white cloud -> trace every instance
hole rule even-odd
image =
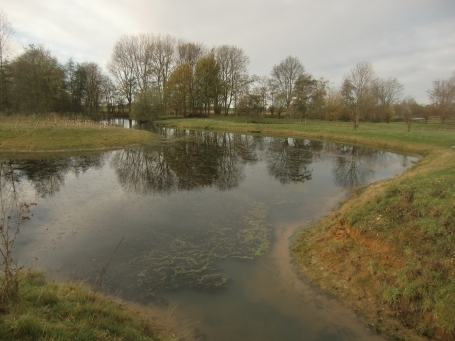
[[[15,0],[0,5],[7,14],[16,31],[15,37],[20,45],[43,44],[64,63],[71,56],[77,61],[94,61],[104,67],[118,38],[123,34],[154,32],[203,43],[209,46],[232,44],[243,48],[251,60],[250,72],[262,75],[269,74],[272,67],[289,55],[297,56],[313,76],[329,78],[335,85],[340,83],[342,78],[357,62],[366,60],[372,63],[378,75],[382,77],[397,77],[405,86],[405,93],[414,96],[421,102],[427,102],[426,91],[434,79],[450,77],[455,69],[455,2],[451,0],[374,0],[370,1],[352,0],[339,1],[333,0],[280,0],[233,0],[229,2],[212,0],[173,0],[165,1],[125,0],[111,1],[67,0],[53,1]]]

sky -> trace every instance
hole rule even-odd
[[[178,39],[202,43],[209,47],[232,45],[242,48],[250,60],[249,69],[250,74],[269,75],[274,65],[278,64],[288,56],[297,57],[313,77],[328,79],[333,86],[340,86],[343,78],[358,62],[367,61],[371,63],[378,77],[386,79],[390,77],[397,78],[404,86],[403,96],[412,96],[420,103],[429,103],[427,90],[431,88],[433,80],[450,78],[455,73],[455,0],[233,0],[227,1],[207,0],[0,0],[0,9],[5,12],[15,32],[12,38],[12,47],[16,54],[29,44],[42,45],[63,64],[71,57],[77,62],[95,62],[105,69],[115,44],[123,34],[143,33],[168,34]]]

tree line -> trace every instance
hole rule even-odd
[[[9,58],[8,44],[14,31],[5,13],[0,10],[0,112],[45,113],[51,112],[93,115],[101,112],[127,114],[139,121],[149,121],[166,114],[186,116],[229,115],[243,115],[254,120],[265,115],[280,118],[284,115],[300,119],[351,120],[356,129],[360,121],[378,121],[389,122],[398,116],[409,124],[414,116],[427,120],[432,116],[438,116],[442,122],[455,113],[455,73],[451,78],[434,80],[428,92],[431,105],[419,105],[411,96],[403,96],[404,86],[395,78],[382,79],[375,74],[372,64],[368,62],[359,62],[345,76],[340,86],[332,86],[327,79],[315,77],[307,72],[297,57],[289,56],[273,67],[269,75],[262,76],[250,75],[248,71],[249,58],[241,48],[231,45],[223,45],[210,48],[201,43],[191,42],[169,36],[148,33],[124,35],[115,43],[105,72],[99,64],[91,62],[78,63],[70,59],[62,65],[44,46],[28,45],[21,54],[13,58]]]

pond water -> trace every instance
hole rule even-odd
[[[162,323],[169,323],[188,340],[383,340],[371,331],[350,311],[312,287],[293,267],[290,250],[293,235],[326,214],[348,195],[351,189],[401,173],[418,158],[355,146],[326,142],[273,137],[260,137],[224,133],[161,129],[162,140],[152,146],[68,157],[58,156],[32,160],[0,158],[2,195],[14,195],[13,199],[37,203],[31,208],[33,216],[21,229],[16,245],[16,254],[20,263],[43,269],[51,276],[59,279],[82,278],[92,284],[102,286],[126,299],[143,304]]]

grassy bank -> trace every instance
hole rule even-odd
[[[362,123],[358,129],[354,130],[350,122],[307,120],[306,124],[300,124],[298,120],[292,119],[262,119],[260,123],[245,123],[245,118],[229,117],[217,117],[215,118],[186,118],[168,118],[159,122],[161,126],[186,129],[205,130],[214,130],[244,133],[255,133],[272,136],[289,136],[321,139],[366,145],[381,148],[393,149],[413,153],[426,153],[433,148],[449,148],[455,144],[455,130],[453,125],[444,125],[437,123],[425,124],[421,123],[412,125],[411,132],[407,132],[406,123]]]
[[[139,130],[116,128],[113,126],[102,126],[98,123],[86,121],[81,121],[54,119],[34,119],[31,117],[23,117],[19,118],[11,117],[0,117],[0,151],[5,152],[15,152],[57,151],[109,149],[150,142],[155,138],[155,135],[149,132]]]
[[[22,281],[18,299],[0,312],[0,340],[63,340],[120,340],[127,341],[148,340],[161,341],[172,340],[169,334],[159,328],[144,316],[121,305],[100,294],[89,290],[79,284],[59,284],[46,282],[42,274],[35,272],[24,275]]]
[[[455,149],[455,130],[439,124],[414,124],[408,134],[405,123],[364,123],[355,131],[349,123],[310,121],[304,126],[295,121],[273,120],[265,121],[261,124],[247,124],[242,120],[227,118],[185,119],[163,120],[160,124],[172,127],[194,129],[217,130],[322,139],[359,144],[420,154],[425,156],[419,163],[400,176],[377,182],[365,188],[357,189],[350,198],[312,227],[299,233],[293,246],[293,252],[296,262],[308,277],[325,291],[336,296],[358,312],[372,327],[396,340],[418,340],[423,336],[431,339],[452,340],[455,335]]]

